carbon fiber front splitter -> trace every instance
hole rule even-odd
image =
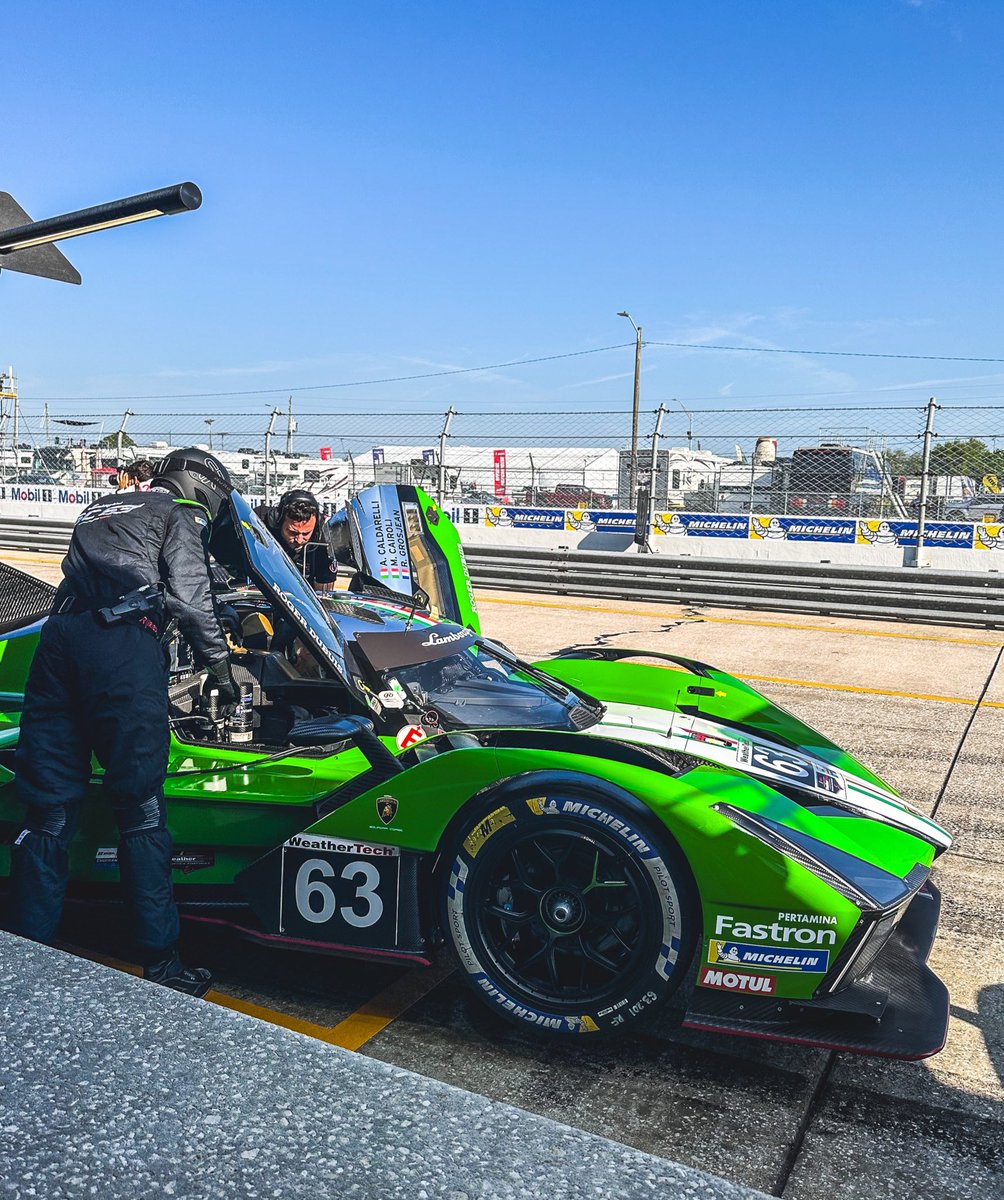
[[[834,996],[814,1001],[790,1001],[696,988],[683,1022],[685,1027],[820,1047],[882,1057],[920,1060],[943,1049],[947,1033],[949,1002],[948,990],[926,964],[936,930],[940,908],[940,892],[929,882],[916,896],[873,965],[863,977]]]

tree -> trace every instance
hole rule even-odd
[[[96,443],[96,447],[102,449],[118,449],[119,440],[119,434],[117,432],[106,435]],[[127,433],[123,432],[121,436],[123,447],[131,447],[135,445],[134,439]]]
[[[902,475],[906,476],[917,475],[921,474],[922,456],[919,451],[914,452],[898,449],[893,449],[885,452],[884,457],[886,469],[889,475],[893,477]]]
[[[979,437],[934,443],[931,454],[931,473],[937,475],[965,475],[979,480],[988,474],[1002,474],[1004,470],[1004,451],[992,449]]]

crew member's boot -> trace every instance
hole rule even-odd
[[[144,978],[152,982],[160,984],[196,997],[203,997],[211,987],[213,980],[210,971],[204,968],[187,968],[175,951],[171,956],[144,968]]]

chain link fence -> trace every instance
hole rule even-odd
[[[646,502],[655,514],[677,512],[971,521],[998,520],[1002,511],[997,479],[1004,481],[1004,432],[998,422],[1004,407],[916,402],[884,406],[699,407],[677,400],[642,410],[495,411],[376,409],[316,411],[300,404],[253,412],[167,412],[164,401],[88,415],[57,407],[30,408],[0,386],[0,483],[18,485],[113,486],[119,469],[138,458],[158,459],[171,447],[199,444],[220,456],[243,491],[273,496],[295,485],[309,488],[333,504],[372,482],[418,483],[445,504],[633,511]]]

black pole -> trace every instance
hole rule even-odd
[[[104,228],[162,215],[171,215],[199,208],[202,202],[201,190],[194,183],[184,182],[179,184],[69,213],[0,230],[0,256]]]

